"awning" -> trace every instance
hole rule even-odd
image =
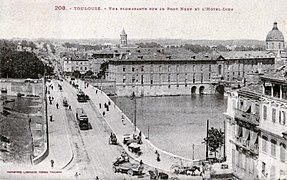
[[[258,134],[256,132],[252,131],[250,131],[250,141],[253,145],[254,144],[258,143]]]
[[[243,140],[245,140],[245,142],[248,138],[250,134],[250,130],[245,128],[243,128]]]
[[[242,137],[242,127],[238,125],[236,125],[237,127],[236,126],[237,130],[237,136]]]

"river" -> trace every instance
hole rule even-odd
[[[222,95],[193,95],[191,96],[175,96],[153,97],[142,97],[136,99],[136,120],[138,128],[147,136],[149,135],[150,141],[159,148],[180,156],[192,159],[193,150],[192,146],[194,143],[194,159],[200,159],[205,158],[205,145],[201,143],[206,135],[206,121],[209,120],[209,126],[223,129],[223,122],[225,118],[223,114],[225,112],[227,104],[227,98]],[[128,97],[113,97],[112,99],[133,122],[134,120],[134,116],[135,102]]]

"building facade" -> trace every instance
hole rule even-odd
[[[287,179],[287,173],[286,175],[287,168],[286,157],[287,153],[286,149],[287,141],[287,125],[286,120],[287,104],[287,82],[285,79],[287,71],[282,69],[271,76],[264,75],[260,77],[261,83],[257,85],[251,85],[236,92],[232,92],[228,93],[228,107],[226,113],[225,112],[228,121],[227,126],[226,137],[227,161],[232,168],[234,174],[240,178],[245,179],[252,179],[256,178],[263,179]]]
[[[91,71],[96,74],[97,73],[100,71],[100,67],[104,60],[100,59],[95,59],[94,57],[90,56],[82,56],[80,57],[72,55],[70,56],[63,57],[63,70],[66,75],[71,75],[74,71],[78,71],[82,74],[84,74],[88,71]]]
[[[227,52],[222,54],[218,52],[214,52],[207,54],[195,54],[189,51],[179,50],[182,52],[173,52],[176,50],[166,49],[141,49],[131,49],[125,52],[121,52],[120,56],[109,60],[109,66],[107,76],[107,80],[115,82],[116,94],[120,96],[126,96],[134,92],[138,95],[149,96],[172,95],[208,94],[223,92],[224,83],[237,82],[243,82],[246,76],[259,71],[262,72],[268,72],[272,71],[275,60],[275,58],[262,51],[260,55],[254,55],[250,53],[232,57]]]

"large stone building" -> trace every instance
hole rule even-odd
[[[120,52],[119,56],[109,60],[109,67],[107,75],[107,80],[115,82],[116,94],[120,96],[124,96],[134,92],[138,95],[150,96],[167,95],[188,95],[192,93],[201,94],[212,94],[223,91],[223,84],[230,82],[243,82],[247,75],[257,72],[268,72],[272,71],[275,59],[274,56],[266,51],[242,52],[217,52],[214,48],[213,52],[204,54],[196,54],[184,49],[176,48],[175,49],[169,48],[154,49],[152,48],[133,48]]]
[[[91,55],[86,55],[88,54],[83,55],[77,54],[72,53],[72,54],[65,55],[62,59],[63,61],[63,70],[66,75],[71,75],[74,71],[78,71],[82,74],[84,74],[88,71],[92,71],[94,73],[98,73],[100,70],[100,65],[105,61],[100,59],[96,59]]]

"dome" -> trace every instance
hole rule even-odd
[[[268,33],[266,37],[266,41],[283,41],[284,43],[284,37],[282,33],[278,28],[277,26],[277,22],[274,22],[272,30]]]

